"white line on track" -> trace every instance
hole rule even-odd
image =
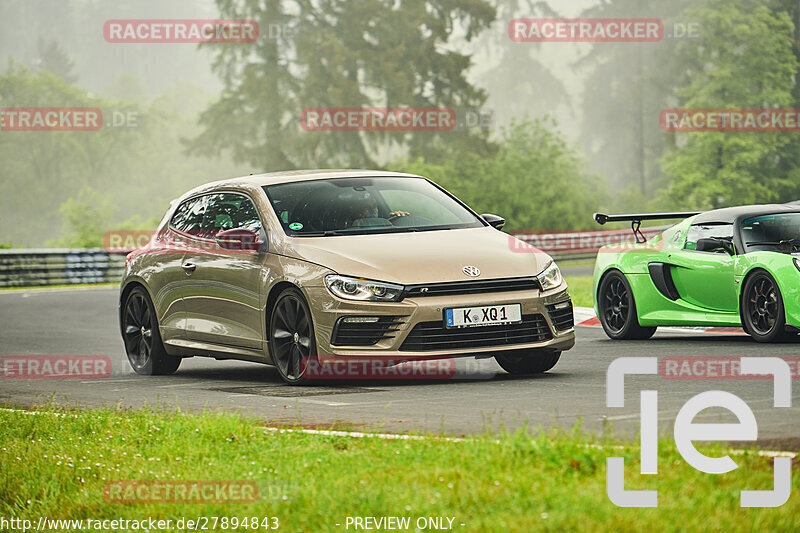
[[[389,433],[378,433],[332,430],[307,429],[303,428],[282,428],[269,426],[263,428],[265,432],[284,433],[295,433],[326,436],[336,436],[354,438],[376,438],[390,440],[439,441],[444,442],[466,442],[468,438],[426,436]],[[797,457],[797,453],[788,451],[764,450],[758,450],[757,455],[767,457],[788,457],[793,458]],[[61,413],[43,412],[5,408],[0,408],[0,411],[11,412],[29,415],[48,415],[64,417],[71,415]],[[749,453],[751,451],[733,449],[728,452],[737,455]],[[604,449],[602,445],[586,445],[586,447],[596,449]],[[622,446],[612,446],[613,449],[626,449]],[[78,414],[73,414],[73,418],[78,418]]]

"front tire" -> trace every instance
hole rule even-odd
[[[282,379],[289,385],[305,385],[309,383],[307,373],[309,362],[317,359],[313,322],[310,310],[303,295],[298,288],[287,288],[279,296],[272,311],[270,319],[270,343],[269,348],[272,359]]]
[[[495,359],[500,366],[508,373],[516,375],[526,375],[543,373],[553,368],[559,360],[561,355],[561,351],[548,351],[544,352],[535,350],[531,350],[523,353],[503,355],[496,355]]]
[[[657,327],[644,327],[639,324],[634,296],[628,281],[620,271],[612,270],[602,280],[598,292],[598,298],[599,318],[603,328],[608,337],[615,340],[645,340],[653,336],[656,331]]]
[[[781,292],[773,277],[767,271],[758,271],[748,277],[743,290],[742,302],[743,312],[742,323],[745,330],[755,341],[765,343],[783,340],[788,337],[785,331],[785,313]]]
[[[151,300],[145,289],[141,287],[135,287],[126,298],[123,316],[123,339],[125,344],[126,354],[133,370],[138,374],[145,375],[167,375],[175,373],[181,364],[181,358],[173,357],[166,353],[160,334],[156,314]]]

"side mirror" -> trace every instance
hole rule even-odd
[[[721,248],[731,255],[734,253],[732,242],[725,239],[715,238],[703,238],[697,240],[696,247],[696,251],[714,251]]]
[[[505,219],[497,215],[491,214],[482,214],[481,218],[488,223],[493,227],[499,230],[503,228],[505,224]]]
[[[216,243],[222,248],[235,251],[261,251],[263,243],[260,241],[257,233],[252,230],[241,228],[220,231],[215,237]]]

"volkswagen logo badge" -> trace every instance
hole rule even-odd
[[[466,275],[472,277],[476,277],[480,275],[480,269],[474,266],[469,265],[462,268],[462,272]]]

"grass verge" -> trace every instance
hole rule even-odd
[[[182,517],[278,517],[281,531],[346,531],[347,517],[372,516],[427,517],[452,517],[452,529],[463,531],[679,531],[700,530],[739,531],[796,531],[800,502],[796,474],[793,482],[794,496],[780,508],[739,508],[739,491],[772,488],[771,460],[752,453],[733,456],[741,468],[717,477],[696,471],[682,460],[670,439],[659,442],[659,474],[639,476],[637,447],[587,436],[579,430],[539,432],[532,438],[527,431],[471,437],[459,442],[435,438],[419,440],[390,440],[269,431],[257,421],[230,414],[193,415],[177,412],[99,410],[79,412],[52,410],[38,416],[0,410],[0,517],[66,519],[178,519]],[[168,503],[109,503],[103,495],[109,482],[157,480],[217,480],[257,482],[260,496],[256,503],[218,504]],[[625,489],[659,489],[658,509],[616,508],[606,496],[605,463],[608,455],[626,457]],[[711,456],[723,455],[722,448],[702,448]]]
[[[593,276],[574,276],[572,277],[565,277],[570,295],[574,306],[593,307],[592,286]]]

